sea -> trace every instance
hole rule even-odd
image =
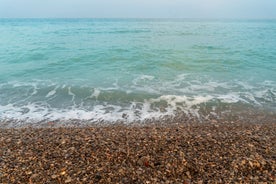
[[[0,122],[9,122],[11,126],[21,126],[25,124],[38,124],[42,122],[63,122],[74,120],[85,123],[109,123],[122,122],[127,123],[161,119],[173,117],[180,113],[188,117],[192,117],[203,120],[211,116],[221,117],[228,113],[237,114],[241,112],[249,113],[254,111],[275,115],[276,111],[276,20],[219,20],[183,19],[0,19]]]

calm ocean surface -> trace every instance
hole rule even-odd
[[[67,120],[72,119],[89,120],[93,122],[104,120],[112,122],[122,120],[128,122],[175,115],[176,111],[199,117],[203,116],[202,109],[208,109],[208,113],[219,114],[224,111],[231,111],[233,107],[249,107],[275,113],[276,109],[276,20],[241,21],[231,20],[178,20],[162,19],[158,20],[144,19],[0,19],[0,120],[17,120],[33,122],[44,120]]]

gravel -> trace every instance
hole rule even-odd
[[[0,183],[75,183],[176,183],[186,184],[193,183],[275,183],[276,169],[276,123],[252,123],[211,121],[207,123],[190,123],[180,122],[166,124],[124,125],[120,124],[105,126],[41,128],[14,128],[0,129]]]

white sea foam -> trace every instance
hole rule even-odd
[[[154,79],[156,77],[149,75],[139,75],[139,76],[133,79],[132,83],[135,85],[140,85],[138,84],[142,83],[146,81],[150,81]]]
[[[88,85],[79,87],[62,84],[58,84],[51,82],[40,82],[18,83],[10,83],[5,85],[1,85],[1,89],[12,91],[13,88],[18,88],[27,94],[16,94],[5,101],[1,96],[2,100],[0,104],[0,119],[14,119],[31,122],[38,122],[42,120],[47,120],[51,121],[58,120],[69,120],[73,119],[86,120],[93,122],[105,121],[108,122],[122,121],[126,122],[141,121],[149,119],[157,119],[166,116],[174,116],[178,111],[201,118],[200,110],[201,106],[209,102],[234,104],[239,103],[262,106],[265,102],[275,103],[275,84],[272,82],[266,82],[266,86],[254,85],[244,82],[221,82],[213,80],[192,80],[190,75],[178,75],[174,80],[168,80],[161,83],[158,79],[152,76],[144,75],[140,75],[128,86],[120,86],[118,81],[114,84],[117,88],[91,87]],[[219,109],[215,106],[210,107],[214,112]]]
[[[46,94],[46,98],[48,98],[56,94],[56,90],[60,87],[58,86],[56,86],[53,90],[49,91],[47,95]]]
[[[142,80],[152,80],[156,77],[149,75],[141,75],[139,78]]]
[[[97,99],[101,92],[100,89],[96,88],[95,90],[94,88],[93,94],[92,92],[91,96],[88,97],[90,98],[96,98]]]
[[[143,102],[133,102],[127,106],[113,105],[111,104],[95,105],[92,110],[85,109],[84,107],[78,108],[73,106],[69,108],[65,109],[52,108],[46,104],[30,104],[19,107],[11,104],[4,106],[0,106],[0,119],[15,119],[28,121],[40,121],[45,119],[50,121],[57,120],[68,120],[73,119],[86,120],[90,120],[94,122],[101,121],[114,122],[120,120],[128,122],[150,119],[157,119],[162,117],[166,115],[174,115],[175,111],[180,109],[184,112],[195,113],[193,114],[198,115],[196,108],[192,109],[191,106],[206,102],[212,98],[208,96],[198,96],[194,98],[189,98],[185,96],[164,95],[158,98],[152,98]],[[163,109],[158,106],[153,108],[153,105],[161,101],[166,102],[166,105]]]
[[[71,96],[72,96],[72,100],[71,100],[73,103],[76,95],[71,91],[71,87],[68,87],[68,95]]]
[[[221,95],[216,98],[220,100],[222,101],[220,102],[229,103],[236,103],[242,100],[237,94],[230,94],[226,95]],[[243,101],[246,102],[247,104],[247,101]]]

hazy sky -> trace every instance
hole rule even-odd
[[[276,0],[0,0],[0,17],[11,18],[24,18],[28,17],[39,18],[68,18],[73,17],[94,18],[276,18]]]

